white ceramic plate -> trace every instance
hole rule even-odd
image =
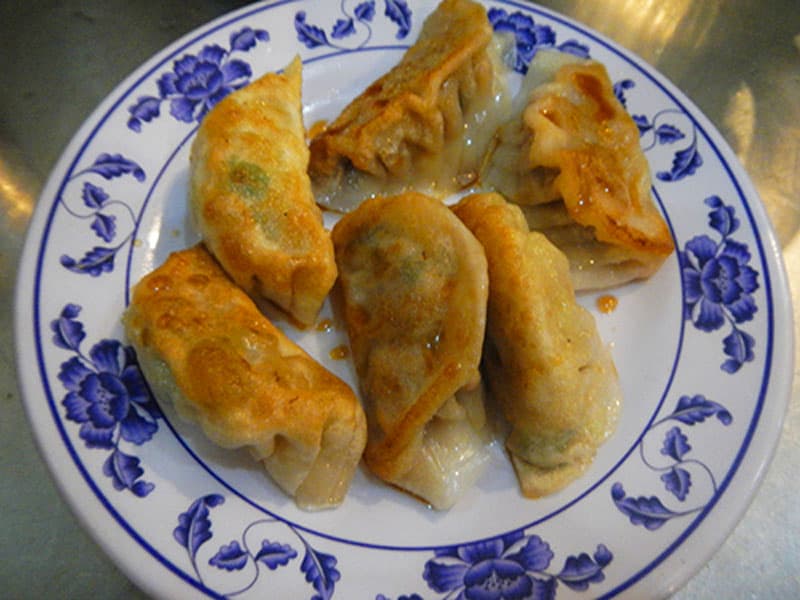
[[[335,3],[287,2],[250,7],[222,18],[181,39],[135,72],[99,107],[70,143],[40,198],[21,264],[16,313],[19,371],[30,420],[56,480],[85,527],[138,585],[155,596],[367,598],[536,598],[615,595],[658,596],[673,592],[709,558],[744,512],[776,444],[788,396],[792,352],[789,299],[777,244],[755,191],[717,131],[681,93],[640,60],[582,26],[525,3],[487,2],[493,24],[516,35],[521,69],[539,47],[589,54],[604,62],[639,127],[654,176],[654,192],[667,217],[678,251],[650,281],[615,290],[619,308],[607,315],[597,311],[593,295],[581,299],[595,314],[602,336],[612,345],[626,398],[619,427],[585,475],[562,492],[536,502],[521,498],[506,458],[497,449],[490,470],[453,510],[438,514],[360,471],[344,504],[338,510],[312,514],[299,511],[243,453],[221,451],[149,398],[119,324],[130,286],[172,252],[198,240],[186,212],[187,153],[201,114],[225,93],[264,72],[283,68],[296,53],[304,60],[306,123],[333,116],[363,87],[398,60],[435,3],[394,0]],[[329,359],[330,350],[345,342],[342,330],[299,332],[288,327],[291,336],[352,384],[351,363]]]

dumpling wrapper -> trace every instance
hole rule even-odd
[[[651,276],[674,249],[669,230],[651,195],[651,180],[648,162],[641,148],[638,127],[614,94],[613,86],[603,64],[556,51],[538,51],[532,61],[513,110],[515,116],[499,130],[495,147],[483,175],[484,183],[500,192],[508,199],[521,205],[531,228],[542,232],[568,256],[574,288],[581,290],[604,288]]]
[[[225,448],[247,447],[256,460],[262,461],[271,478],[305,510],[336,506],[343,501],[367,440],[364,412],[350,387],[320,365],[265,318],[250,298],[227,277],[221,268],[201,244],[172,254],[163,265],[143,278],[134,288],[131,302],[124,316],[126,331],[149,385],[160,400],[171,399],[180,417],[199,424],[206,436],[214,443]]]
[[[617,373],[610,352],[600,338],[592,315],[577,303],[570,279],[567,258],[542,235],[529,230],[520,209],[497,194],[476,194],[463,199],[452,209],[484,246],[489,270],[489,292],[486,343],[483,361],[484,372],[490,394],[501,406],[511,429],[506,442],[523,494],[535,498],[558,491],[582,474],[594,459],[597,449],[614,429],[621,396]]]
[[[311,140],[310,172],[318,202],[330,208],[344,212],[354,209],[364,198],[373,195],[389,195],[412,189],[442,198],[475,182],[483,156],[502,115],[507,118],[506,70],[501,61],[503,41],[495,38],[484,7],[470,0],[445,0],[425,20],[418,41],[408,49],[399,63],[352,101],[332,123]]]
[[[450,507],[476,481],[487,461],[489,440],[479,368],[484,333],[487,296],[487,269],[483,250],[474,237],[442,202],[410,191],[400,196],[371,198],[339,221],[332,232],[340,276],[338,300],[347,328],[369,427],[365,462],[377,476],[417,496],[439,510]]]
[[[190,203],[194,219],[208,247],[234,281],[250,294],[269,299],[304,325],[313,323],[336,278],[336,269],[329,233],[324,229],[321,212],[315,203],[307,173],[309,155],[306,143],[301,104],[301,62],[296,58],[282,74],[270,73],[227,96],[203,118],[191,151]]]

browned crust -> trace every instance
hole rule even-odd
[[[226,97],[205,116],[192,147],[191,162],[190,202],[196,222],[208,247],[233,279],[250,294],[260,295],[274,302],[303,324],[312,324],[336,277],[335,264],[330,236],[323,226],[321,213],[314,201],[307,172],[308,157],[301,111],[301,64],[297,58],[282,74],[270,73]],[[243,178],[254,177],[256,185],[248,193],[247,181],[236,183],[236,165],[244,165]]]
[[[379,176],[400,169],[404,152],[385,140],[397,140],[396,130],[403,130],[404,144],[424,151],[437,152],[445,123],[436,106],[443,83],[489,43],[492,33],[484,7],[470,0],[444,0],[426,20],[418,39],[394,68],[377,80],[347,106],[335,121],[310,142],[311,156],[309,170],[312,178],[332,176],[349,164],[360,170]]]
[[[360,458],[366,438],[365,418],[359,403],[349,386],[324,368],[288,338],[262,315],[251,299],[232,282],[201,244],[171,255],[163,265],[143,278],[134,289],[131,303],[125,314],[126,331],[138,353],[164,362],[181,395],[175,402],[180,413],[198,422],[212,441],[225,447],[250,446],[263,459],[281,451],[281,440],[292,447],[292,455],[310,469],[321,452],[328,457],[332,450],[323,448],[323,441],[333,446],[339,466],[349,473],[344,490]]]

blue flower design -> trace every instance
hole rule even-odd
[[[737,326],[752,319],[758,308],[752,295],[758,288],[758,274],[749,264],[751,256],[746,245],[730,238],[739,226],[733,207],[725,205],[718,196],[711,196],[704,201],[712,210],[709,215],[709,225],[721,235],[719,242],[706,235],[697,236],[688,241],[679,256],[684,288],[684,316],[698,329],[705,332],[714,332],[729,323],[732,332],[723,340],[723,349],[728,358],[720,367],[724,372],[735,373],[746,362],[754,360],[755,339]]]
[[[688,457],[692,449],[688,438],[679,425],[674,425],[665,432],[659,455],[675,461],[671,465],[659,467],[649,461],[645,454],[644,440],[663,424],[676,422],[691,427],[702,423],[714,416],[722,425],[727,426],[733,422],[733,415],[722,405],[699,394],[691,396],[685,395],[680,397],[673,411],[650,426],[639,444],[639,453],[644,464],[652,471],[662,473],[660,479],[667,491],[676,499],[682,503],[689,498],[692,485],[692,475],[686,467],[691,463],[704,471],[710,482],[714,495],[717,491],[717,482],[710,468],[703,461]],[[706,506],[707,501],[685,510],[675,510],[668,507],[656,496],[628,496],[620,482],[616,482],[611,489],[612,500],[620,512],[627,516],[633,525],[640,525],[651,531],[658,529],[670,520],[699,512]]]
[[[340,4],[340,10],[342,17],[336,20],[330,30],[330,35],[322,28],[309,21],[306,11],[301,10],[296,13],[294,19],[294,26],[298,41],[310,49],[326,46],[335,49],[352,49],[365,47],[372,38],[372,28],[371,24],[376,14],[375,0],[364,0],[356,5],[351,14],[345,7],[344,0]],[[404,38],[410,33],[412,13],[405,0],[384,0],[385,9],[384,14],[387,18],[394,22],[397,27],[396,39],[400,40]],[[343,45],[343,40],[357,36],[348,46]],[[360,31],[364,31],[365,35],[355,36]]]
[[[74,352],[74,356],[62,363],[58,377],[68,392],[61,401],[68,419],[80,425],[79,436],[89,448],[103,449],[112,451],[103,466],[103,473],[111,479],[116,490],[128,490],[140,497],[147,496],[154,486],[139,479],[143,474],[139,459],[122,451],[119,444],[123,441],[139,446],[150,440],[158,429],[158,420],[163,415],[150,394],[135,358],[132,348],[123,346],[118,340],[105,339],[95,344],[85,356],[79,347],[85,336],[83,326],[77,319],[82,307],[68,303],[58,318],[50,322],[55,346]]]
[[[84,181],[80,197],[83,205],[81,209],[71,208],[65,201],[63,196],[58,198],[60,203],[70,216],[82,220],[92,220],[90,227],[94,234],[106,243],[112,243],[116,238],[118,231],[117,217],[106,212],[113,206],[121,206],[130,218],[131,223],[135,223],[136,218],[130,207],[122,201],[113,199],[104,188],[89,181]],[[113,271],[115,255],[130,238],[133,230],[119,242],[112,246],[95,246],[85,253],[83,257],[77,259],[65,254],[60,257],[60,264],[70,271],[95,277]],[[90,166],[77,172],[70,177],[69,181],[89,175],[96,175],[108,180],[131,174],[138,182],[143,182],[146,178],[143,170],[136,162],[118,154],[101,153]]]
[[[200,122],[205,114],[225,96],[249,83],[252,71],[248,63],[231,57],[233,52],[248,52],[260,41],[270,40],[268,31],[246,27],[231,35],[228,51],[217,44],[207,45],[196,55],[188,54],[175,61],[171,71],[166,72],[157,80],[158,96],[142,96],[129,109],[130,118],[127,124],[132,131],[141,132],[143,122],[149,122],[160,116],[161,103],[168,100],[171,115],[179,121],[187,123]]]
[[[643,144],[643,150],[646,152],[657,146],[673,145],[686,139],[687,135],[678,127],[672,123],[664,122],[668,118],[678,116],[683,118],[687,116],[684,111],[670,108],[659,111],[650,119],[646,115],[632,114],[631,116],[639,131]],[[655,173],[657,180],[664,182],[676,182],[692,175],[703,165],[703,159],[698,149],[698,142],[696,128],[692,121],[692,133],[687,145],[674,152],[672,162],[669,170],[660,170]],[[627,108],[627,92],[635,87],[635,82],[629,79],[624,79],[615,83],[613,87],[617,98],[623,106]]]
[[[488,11],[488,18],[495,31],[508,33],[513,35],[515,39],[515,50],[512,62],[509,66],[519,73],[524,74],[528,72],[528,65],[540,48],[555,49],[585,58],[589,58],[589,51],[588,47],[573,40],[569,40],[556,47],[556,34],[550,26],[536,24],[531,16],[518,11],[511,13],[499,8],[493,8]]]
[[[335,586],[341,575],[337,569],[337,559],[312,547],[293,526],[274,518],[255,520],[244,529],[239,540],[234,540],[220,546],[218,551],[208,560],[208,565],[227,572],[242,571],[249,565],[255,565],[252,578],[242,587],[220,595],[224,597],[235,597],[253,588],[262,574],[261,564],[271,571],[286,567],[299,556],[297,551],[289,544],[262,537],[258,549],[251,549],[247,542],[259,527],[279,525],[281,529],[285,526],[303,545],[305,552],[298,571],[315,591],[312,600],[327,600],[333,597]],[[225,497],[218,494],[209,494],[196,499],[178,518],[178,524],[173,531],[174,540],[185,549],[198,581],[203,582],[203,575],[197,559],[198,552],[203,545],[214,537],[210,515],[212,509],[225,503]]]
[[[431,590],[449,597],[486,600],[539,599],[555,598],[559,582],[579,592],[588,589],[589,585],[605,580],[603,570],[612,560],[613,556],[604,545],[599,544],[593,557],[585,553],[568,557],[562,570],[556,574],[546,572],[554,556],[549,544],[536,535],[525,535],[521,530],[500,537],[464,545],[449,547],[435,551],[435,558],[426,562],[423,577]]]

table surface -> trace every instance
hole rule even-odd
[[[197,26],[245,3],[219,0],[132,2],[118,0],[8,1],[0,3],[0,66],[5,82],[0,88],[0,395],[3,417],[0,421],[0,583],[5,598],[139,598],[144,597],[89,538],[60,497],[36,449],[17,385],[13,341],[13,297],[18,263],[26,227],[46,178],[70,138],[98,103],[130,72],[160,49]],[[681,88],[721,131],[754,181],[776,229],[791,284],[797,334],[800,281],[800,2],[796,0],[548,0],[539,2],[596,29],[642,57]],[[715,556],[675,597],[682,599],[718,597],[725,598],[800,597],[800,512],[794,506],[800,487],[800,388],[797,355],[794,362],[795,382],[781,440],[761,488],[745,516]]]

